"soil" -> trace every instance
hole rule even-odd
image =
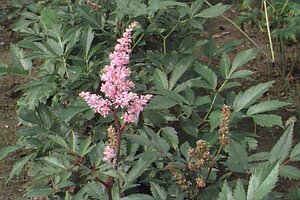
[[[18,121],[15,114],[17,109],[16,103],[18,96],[15,92],[19,85],[24,82],[24,78],[7,75],[0,77],[0,119],[2,123],[0,125],[0,147],[14,144],[16,139],[15,134],[18,129]],[[244,67],[255,72],[246,82],[244,82],[242,87],[246,89],[252,85],[271,80],[276,80],[274,85],[265,98],[276,99],[291,101],[291,98],[284,82],[276,72],[271,63],[263,54],[259,54],[255,60]],[[232,57],[242,50],[249,48],[254,47],[235,27],[222,17],[220,17],[208,22],[206,27],[207,35],[212,35],[216,40],[217,44],[221,44],[232,39],[237,40],[242,39],[243,43],[236,48],[230,56]],[[19,177],[6,184],[5,184],[12,166],[13,161],[17,155],[6,159],[0,163],[0,200],[13,200],[22,194],[22,185],[27,181]],[[252,123],[245,125],[252,131],[257,133],[259,137],[259,151],[270,151],[272,147],[284,131],[280,128],[269,129],[260,127],[254,127]],[[9,26],[10,22],[6,22],[0,25],[0,57],[2,63],[9,63],[8,55],[8,51],[10,44],[16,41]],[[269,54],[269,50],[267,36],[266,32],[261,32],[260,30],[251,28],[246,25],[245,32],[261,47]],[[288,67],[296,66],[300,66],[300,61],[295,52],[300,51],[300,43],[288,46]],[[296,68],[289,78],[293,89],[300,94],[300,75]],[[281,179],[276,189],[280,192],[287,192],[291,186],[300,185],[300,184],[289,180]],[[296,115],[295,108],[291,106],[276,113],[281,115],[285,121],[290,117]],[[295,126],[294,141],[296,143],[300,141],[299,123]],[[226,14],[229,18],[233,19],[238,15],[239,11],[233,9]],[[0,0],[0,11],[8,7],[8,1]]]

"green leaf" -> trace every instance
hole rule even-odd
[[[46,134],[47,132],[48,134],[48,130],[43,127],[38,126],[34,126],[32,127],[28,127],[24,129],[19,130],[17,133],[18,136],[25,137],[33,137]]]
[[[276,125],[282,127],[282,120],[280,116],[273,114],[259,114],[257,115],[253,115],[251,116],[256,124],[264,127],[271,127]]]
[[[222,56],[220,63],[220,72],[222,76],[224,79],[228,79],[228,77],[230,69],[230,60],[227,54],[225,52]]]
[[[156,88],[161,88],[168,89],[169,85],[168,87],[168,80],[166,74],[158,69],[155,69],[155,71],[153,75],[153,78]]]
[[[300,188],[296,187],[293,187],[291,191],[290,189],[290,191],[287,195],[285,199],[288,200],[299,200],[300,198]]]
[[[126,137],[132,141],[133,142],[144,146],[148,146],[153,147],[153,145],[154,145],[152,141],[146,137],[141,135],[133,134],[135,135],[127,135]]]
[[[196,106],[201,106],[207,104],[211,102],[211,100],[209,96],[204,96],[196,98],[195,102],[192,104]]]
[[[149,3],[148,7],[147,9],[151,12],[153,13],[159,10],[163,10],[167,9],[167,7],[173,6],[177,6],[186,7],[188,6],[184,3],[171,0],[150,0]]]
[[[33,110],[31,110],[27,108],[24,107],[22,108],[17,111],[18,117],[20,117],[23,121],[28,122],[34,124],[41,125],[43,124],[40,119],[37,115],[35,111]]]
[[[27,70],[25,70],[19,67],[15,67],[6,65],[7,64],[0,63],[0,76],[6,74],[22,75],[29,75],[29,71]]]
[[[146,107],[145,109],[167,109],[172,107],[178,104],[176,101],[171,98],[167,96],[158,96],[158,95],[154,97]]]
[[[155,200],[166,200],[167,198],[167,194],[166,190],[162,187],[161,187],[157,184],[153,182],[150,182],[151,187],[150,188],[152,194]]]
[[[186,56],[188,57],[184,57],[177,63],[172,71],[169,82],[169,90],[173,90],[174,87],[178,81],[189,68],[194,60],[195,60],[195,56]]]
[[[225,181],[222,188],[220,194],[219,192],[218,200],[235,200],[233,197],[232,192],[227,183],[227,181]]]
[[[179,139],[178,141],[177,131],[172,127],[165,127],[161,129],[162,133],[162,137],[166,140],[169,145],[175,149],[179,148],[178,147]]]
[[[67,169],[66,168],[60,159],[56,157],[52,156],[47,156],[49,157],[44,157],[43,160],[52,165],[63,169]]]
[[[270,157],[269,161],[272,162],[280,161],[278,162],[281,163],[288,157],[288,156],[292,146],[293,130],[293,124],[289,126],[285,132],[280,138],[272,149],[270,153]]]
[[[153,146],[155,148],[160,152],[164,154],[168,152],[170,147],[166,141],[150,128],[149,127],[145,127],[145,129],[148,135],[150,135],[152,140]]]
[[[247,152],[243,146],[233,140],[230,140],[230,142],[227,146],[228,153],[229,155],[227,160],[225,164],[231,171],[242,173],[246,172],[249,168],[250,166],[248,162],[248,156]]]
[[[8,179],[6,183],[8,183],[15,175],[19,175],[21,172],[23,168],[27,163],[29,160],[36,156],[36,154],[34,153],[32,154],[30,154],[22,158],[17,162],[13,165],[12,171],[11,171]]]
[[[55,135],[48,135],[47,137],[52,140],[52,141],[65,148],[65,149],[69,149],[69,147],[67,143],[61,136]]]
[[[78,114],[79,114],[90,109],[88,106],[82,106],[84,107],[79,106],[77,107],[70,107],[66,109],[64,109],[60,111],[58,116],[59,118],[60,119],[65,122],[68,122],[74,117]]]
[[[250,76],[252,73],[252,71],[248,70],[241,70],[236,72],[235,72],[227,79],[233,79],[244,78]]]
[[[121,200],[154,200],[154,198],[149,195],[145,194],[134,194],[127,196],[120,199]]]
[[[49,186],[39,186],[41,187],[37,187],[28,189],[26,193],[25,192],[25,196],[29,198],[44,197],[49,197],[47,196],[53,194],[53,188]]]
[[[236,200],[246,200],[246,192],[244,188],[240,179],[238,179],[237,184],[233,193],[233,199]]]
[[[0,161],[4,159],[8,155],[20,149],[21,147],[22,146],[15,145],[14,146],[10,146],[4,147],[0,149]]]
[[[53,10],[48,8],[44,8],[41,12],[41,14],[40,19],[43,24],[47,27],[49,28],[50,27],[54,25],[58,24],[58,14],[56,10]]]
[[[94,32],[93,32],[91,27],[89,26],[90,27],[86,28],[82,35],[81,41],[85,55],[85,59],[88,60],[88,57],[94,37]]]
[[[249,183],[247,195],[247,200],[260,200],[264,198],[275,186],[278,178],[279,165],[280,164],[276,163],[274,164],[270,164],[266,166],[256,168],[251,177]]]
[[[193,2],[191,6],[191,13],[190,15],[192,19],[200,10],[203,6],[204,0],[197,0]]]
[[[218,4],[213,6],[209,8],[203,10],[198,14],[193,17],[197,17],[208,18],[213,18],[223,14],[223,13],[229,9],[229,6],[227,5],[223,5],[220,3]]]
[[[19,68],[20,69],[19,73],[20,72],[24,71],[22,70],[29,71],[32,69],[32,61],[28,58],[26,56],[24,50],[15,45],[12,45],[9,51],[10,60],[12,63],[13,68]],[[15,69],[15,71],[19,71],[16,69]]]
[[[248,89],[244,92],[243,93],[241,92],[237,95],[233,103],[233,107],[235,112],[237,112],[251,105],[252,104],[264,94],[272,85],[274,81],[269,81],[271,82],[261,83]]]
[[[195,67],[195,71],[200,74],[203,79],[211,86],[211,89],[215,90],[217,85],[217,77],[215,73],[210,69],[208,67],[201,64],[197,64]]]
[[[140,159],[139,159],[131,169],[128,174],[127,178],[129,179],[127,180],[125,185],[130,184],[128,183],[132,183],[138,178],[146,171],[147,171],[148,167],[150,164],[150,162],[142,158]]]
[[[230,89],[234,87],[236,87],[242,85],[238,82],[227,82],[223,85],[224,86],[219,89],[220,92],[225,90]]]
[[[289,103],[278,101],[280,100],[270,100],[272,101],[267,101],[261,102],[255,105],[251,106],[248,110],[246,114],[248,116],[265,112],[272,111],[285,106],[288,105],[289,105]]]
[[[282,165],[281,167],[280,165],[279,171],[279,175],[286,178],[290,179],[294,179],[296,180],[300,179],[300,170],[297,168],[293,166],[289,165]]]
[[[78,153],[83,157],[84,156],[92,150],[95,146],[95,145],[90,146],[92,142],[92,141],[91,137],[87,137],[85,140],[81,141],[80,145],[78,149]]]
[[[255,49],[249,49],[241,52],[235,57],[232,63],[232,65],[229,73],[228,78],[232,78],[231,77],[237,68],[238,68],[245,64],[251,60],[253,60],[256,56],[258,51]]]
[[[213,132],[218,126],[220,122],[221,116],[221,112],[222,111],[219,110],[211,112],[210,116],[209,117],[210,128],[210,132]]]
[[[43,125],[46,129],[50,129],[52,124],[51,112],[50,111],[48,107],[47,108],[45,104],[39,104],[39,105],[36,109],[38,115],[40,119],[43,124]]]
[[[295,145],[291,152],[290,159],[292,161],[300,161],[300,143],[296,144],[298,145]]]

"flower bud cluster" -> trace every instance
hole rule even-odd
[[[231,106],[223,105],[221,113],[221,119],[219,127],[219,140],[221,145],[223,146],[229,143],[228,132],[229,134],[229,119],[231,114],[230,107]]]
[[[188,169],[194,171],[196,171],[200,169],[200,167],[204,166],[208,167],[208,168],[213,166],[214,164],[214,162],[209,150],[209,147],[206,141],[202,140],[198,140],[195,148],[190,148],[188,152],[188,153],[190,157],[190,161],[188,164]]]
[[[185,176],[179,171],[173,167],[175,166],[170,162],[166,167],[171,173],[173,177],[174,175],[177,184],[184,190],[188,189],[191,184],[191,182],[186,180]]]

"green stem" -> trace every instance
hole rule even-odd
[[[239,30],[248,40],[262,52],[268,59],[272,61],[272,60],[268,54],[253,40],[235,23],[224,15],[220,15],[229,22]],[[207,1],[205,1],[208,5],[212,7],[212,5]]]
[[[275,61],[275,58],[274,53],[272,40],[270,28],[269,23],[267,8],[266,1],[264,0],[264,7],[265,13],[266,23],[268,35],[269,42],[271,54],[271,60],[274,64]]]

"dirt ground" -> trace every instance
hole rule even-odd
[[[17,109],[16,101],[18,97],[16,90],[21,83],[24,82],[24,78],[12,76],[4,76],[0,78],[0,130],[0,148],[9,145],[14,144],[16,138],[15,134],[18,129],[18,122],[15,113]],[[272,80],[276,80],[275,84],[269,92],[266,98],[285,100],[289,102],[291,98],[284,83],[264,55],[260,54],[256,59],[245,67],[255,72],[251,77],[244,82],[242,87],[246,88],[257,83]],[[207,35],[213,35],[219,44],[232,39],[236,40],[243,39],[243,43],[233,51],[231,56],[235,55],[243,49],[254,47],[236,28],[223,18],[220,17],[207,23]],[[14,157],[10,157],[0,163],[0,200],[15,200],[22,192],[22,186],[26,180],[21,177],[16,178],[6,185],[5,182],[9,174]],[[283,132],[283,130],[278,128],[268,129],[259,127],[253,128],[253,124],[247,124],[248,127],[259,135],[259,151],[269,151]],[[17,40],[13,35],[8,22],[0,25],[0,58],[2,63],[9,63],[8,54],[9,45]],[[266,32],[261,32],[257,30],[246,28],[245,32],[269,54],[268,42]],[[300,44],[292,45],[286,50],[290,52],[288,60],[288,66],[300,66],[300,61],[295,52],[299,52],[300,48]],[[300,70],[296,68],[290,78],[290,83],[295,91],[300,95]],[[286,192],[290,187],[300,183],[296,183],[288,180],[280,180],[277,190],[281,192]],[[296,115],[294,106],[282,109],[279,113],[285,121],[290,117]],[[299,125],[295,127],[294,140],[295,143],[300,141]],[[0,11],[7,7],[9,1],[0,0]],[[238,13],[238,10],[233,10],[227,13],[228,17],[233,19]]]

